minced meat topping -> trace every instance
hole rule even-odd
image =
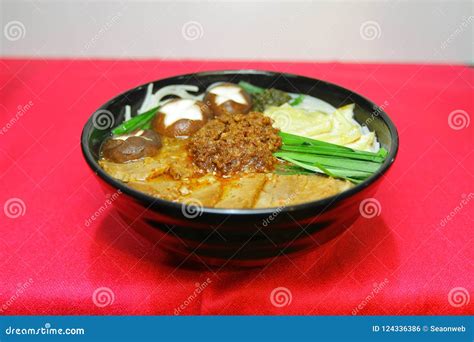
[[[188,150],[195,165],[204,171],[211,172],[224,176],[239,172],[267,172],[272,171],[277,159],[272,155],[281,145],[281,139],[278,134],[278,130],[272,127],[272,120],[257,111],[247,114],[221,115],[210,121],[191,137],[188,146]]]

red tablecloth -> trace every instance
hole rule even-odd
[[[349,314],[474,314],[473,219],[474,198],[473,189],[473,123],[467,124],[474,113],[473,98],[474,71],[465,66],[377,65],[321,63],[218,62],[199,61],[0,60],[0,226],[0,314]],[[82,157],[79,142],[83,124],[98,106],[122,91],[156,79],[184,73],[231,68],[255,68],[291,72],[331,81],[361,93],[384,107],[398,127],[401,143],[398,158],[376,196],[381,205],[381,215],[374,218],[360,218],[345,234],[308,254],[295,257],[280,257],[265,268],[212,270],[176,266],[169,263],[165,252],[129,231],[114,209],[109,209],[88,227],[84,221],[105,202],[106,196]]]

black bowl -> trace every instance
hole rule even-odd
[[[139,108],[145,96],[147,85],[136,87],[114,98],[99,108],[86,123],[82,133],[82,151],[87,162],[108,192],[120,190],[120,196],[115,196],[114,204],[121,215],[132,228],[156,242],[161,241],[160,245],[171,251],[173,256],[193,260],[197,260],[216,265],[261,265],[281,254],[307,250],[333,238],[349,227],[361,214],[359,208],[361,201],[372,197],[383,175],[393,163],[398,149],[398,136],[396,128],[385,112],[369,100],[349,90],[327,82],[297,75],[253,70],[207,72],[178,76],[153,82],[155,90],[170,84],[184,84],[197,85],[201,92],[214,82],[236,82],[243,80],[262,87],[272,87],[290,92],[308,94],[324,100],[336,107],[355,103],[355,119],[376,133],[380,143],[388,152],[388,157],[379,170],[364,182],[340,194],[320,200],[276,209],[222,209],[190,206],[155,198],[132,188],[106,174],[98,164],[100,145],[110,133],[114,122],[118,124],[124,120],[124,105],[130,104],[133,112]],[[97,123],[97,113],[109,114],[101,123]]]

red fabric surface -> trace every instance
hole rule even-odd
[[[466,120],[474,113],[473,98],[474,73],[472,68],[461,66],[395,65],[371,65],[328,63],[272,63],[264,62],[41,60],[1,60],[0,65],[0,226],[0,314],[174,314],[281,314],[474,314],[473,221],[473,124],[457,130],[450,128],[448,117],[454,110],[464,110]],[[334,82],[363,94],[385,108],[399,129],[401,143],[398,157],[391,171],[385,178],[376,196],[381,205],[381,215],[371,219],[361,218],[342,236],[304,255],[280,257],[264,268],[211,270],[180,267],[169,263],[165,251],[129,231],[114,209],[110,208],[88,227],[83,222],[106,201],[106,196],[82,157],[79,142],[83,124],[98,106],[122,91],[156,79],[184,73],[231,68],[256,68],[291,72]],[[93,293],[103,286],[113,291],[114,302],[106,306],[94,304]],[[19,198],[24,204],[24,214],[14,218],[6,216],[4,207],[11,198]],[[284,306],[272,305],[271,291],[283,286],[291,296],[291,302]],[[211,283],[194,297],[196,283],[202,284],[208,277]],[[24,114],[11,124],[20,107]],[[459,207],[464,198],[468,203]]]

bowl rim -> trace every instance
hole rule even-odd
[[[326,209],[333,204],[348,198],[362,191],[374,183],[385,174],[394,162],[398,152],[399,146],[399,137],[397,129],[395,125],[388,115],[383,109],[367,98],[351,90],[336,84],[315,78],[284,72],[270,71],[254,69],[230,69],[226,70],[207,71],[195,73],[182,74],[151,81],[129,89],[119,94],[105,103],[94,111],[84,125],[81,136],[81,147],[84,158],[91,169],[104,181],[109,185],[134,198],[146,204],[147,209],[153,209],[157,206],[165,207],[174,210],[183,210],[183,206],[188,206],[189,204],[178,202],[174,202],[152,196],[132,188],[120,181],[107,174],[100,166],[93,156],[90,150],[87,136],[93,126],[93,115],[98,111],[106,108],[117,99],[127,93],[134,90],[146,87],[151,83],[169,80],[179,77],[196,77],[212,75],[233,74],[254,74],[272,76],[282,76],[292,78],[303,78],[348,92],[358,97],[358,101],[364,101],[374,109],[378,113],[377,118],[383,120],[390,132],[391,148],[385,161],[375,173],[364,181],[347,190],[329,197],[317,200],[289,206],[251,209],[234,209],[226,208],[198,207],[199,214],[250,215],[268,215],[274,213],[277,208],[283,213],[303,210],[311,208],[322,207]]]

